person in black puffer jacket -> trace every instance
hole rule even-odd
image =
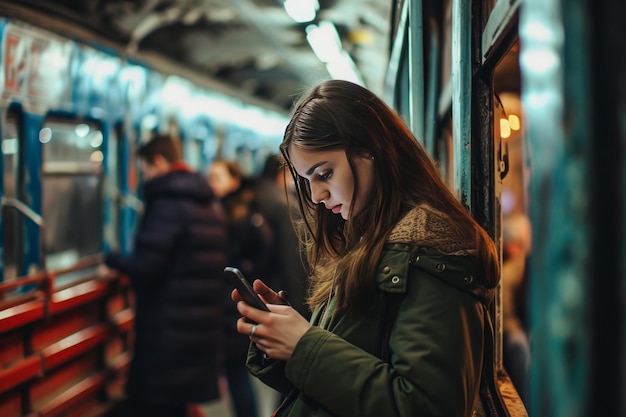
[[[184,417],[188,404],[206,402],[219,398],[218,382],[221,368],[223,307],[224,298],[228,296],[223,274],[223,269],[227,262],[228,233],[225,213],[203,176],[193,172],[183,163],[179,142],[170,136],[156,135],[153,139],[141,146],[138,152],[145,181],[143,192],[145,208],[137,233],[133,254],[111,253],[105,257],[105,264],[130,278],[135,297],[135,341],[126,392],[135,416],[151,416]]]

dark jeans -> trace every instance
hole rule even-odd
[[[226,363],[225,368],[226,377],[228,385],[229,394],[237,417],[257,417],[257,411],[256,394],[252,385],[249,374],[244,362],[239,360]]]

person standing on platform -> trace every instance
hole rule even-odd
[[[240,269],[249,280],[255,277],[266,277],[272,245],[272,233],[262,214],[253,209],[255,186],[251,180],[245,176],[237,161],[219,159],[212,162],[208,168],[207,175],[208,183],[225,208],[228,219],[230,242],[228,246],[229,264]],[[243,360],[248,346],[248,340],[237,332],[234,324],[239,315],[234,305],[227,296],[224,300],[225,308],[225,316],[224,331],[226,342],[224,347],[225,373],[233,408],[237,417],[257,417],[257,394]]]
[[[295,178],[301,216],[306,224],[307,260],[311,269],[312,288],[309,303],[313,312],[309,322],[259,278],[253,282],[254,289],[268,305],[269,313],[246,304],[236,289],[230,294],[242,316],[237,322],[237,330],[251,339],[246,363],[251,374],[287,396],[273,416],[288,417],[472,416],[478,401],[501,401],[495,377],[493,351],[494,343],[488,309],[500,277],[497,246],[445,184],[435,164],[398,115],[370,91],[349,81],[331,80],[316,85],[298,100],[280,148]]]
[[[185,417],[189,404],[209,402],[220,398],[218,383],[221,370],[223,307],[223,300],[227,293],[222,271],[228,259],[225,247],[228,237],[226,217],[223,209],[202,175],[193,172],[183,161],[179,141],[170,136],[158,134],[139,148],[138,153],[144,180],[143,193],[145,208],[136,234],[134,251],[130,254],[110,253],[105,256],[105,264],[130,278],[135,298],[134,347],[126,389],[127,397],[134,417]]]

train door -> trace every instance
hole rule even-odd
[[[519,69],[519,42],[515,42],[499,61],[493,72],[493,131],[496,210],[502,259],[501,278],[502,302],[502,350],[503,366],[511,377],[521,398],[527,403],[529,399],[528,390],[530,366],[530,328],[528,318],[528,303],[529,264],[532,248],[532,228],[528,211],[528,187],[530,168],[528,163],[527,142],[524,134]]]
[[[520,97],[519,43],[518,30],[519,1],[510,2],[489,0],[483,0],[474,11],[476,31],[472,31],[472,50],[476,52],[473,66],[469,67],[475,75],[471,82],[474,107],[473,111],[472,132],[474,138],[481,138],[482,158],[475,153],[473,158],[481,160],[492,174],[491,190],[485,189],[477,201],[487,202],[491,213],[495,237],[501,251],[501,272],[498,323],[500,327],[499,366],[508,373],[522,401],[528,406],[528,388],[531,356],[530,351],[530,331],[527,319],[527,306],[528,264],[531,248],[531,227],[526,204],[528,173],[524,149],[525,143],[522,128],[523,115]],[[490,159],[486,160],[483,154],[488,154]]]

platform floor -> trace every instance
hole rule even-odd
[[[220,377],[220,389],[221,399],[207,404],[201,404],[193,408],[194,412],[190,410],[190,416],[197,417],[240,417],[235,415],[228,392],[226,380]],[[257,399],[258,417],[270,417],[277,407],[280,399],[280,394],[276,391],[268,387],[255,378],[250,377],[257,394]],[[112,408],[108,410],[104,417],[131,417],[132,412],[128,409],[123,400],[119,400]]]
[[[279,393],[268,387],[255,378],[251,377],[252,381],[257,393],[258,407],[258,417],[270,417],[277,407],[280,397]],[[226,385],[226,381],[222,378],[220,381],[221,400],[200,406],[205,417],[235,417]]]

